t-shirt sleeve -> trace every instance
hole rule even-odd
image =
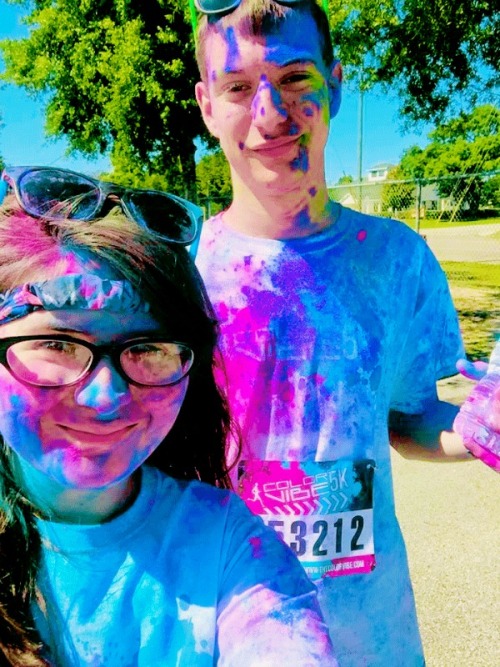
[[[436,396],[436,384],[437,380],[457,374],[456,362],[465,355],[456,310],[452,300],[446,277],[438,262],[430,250],[426,249],[422,258],[413,308],[408,321],[401,325],[404,335],[398,339],[394,352],[397,363],[396,373],[391,400],[391,409],[410,414],[422,413],[425,401]]]
[[[293,554],[272,529],[267,527],[259,517],[253,515],[238,497],[232,495],[228,512],[221,576],[221,593],[218,604],[217,641],[219,667],[275,667],[279,665],[300,665],[304,667],[333,667],[337,665],[328,631],[318,605],[316,589]]]

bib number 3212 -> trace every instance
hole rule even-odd
[[[312,579],[371,572],[375,565],[373,530],[373,477],[375,466],[372,460],[355,461],[343,459],[332,462],[301,462],[251,461],[240,464],[239,485],[240,493],[253,512],[262,516],[265,523],[274,529],[295,553]]]

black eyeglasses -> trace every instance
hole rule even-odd
[[[168,386],[176,384],[186,377],[193,365],[194,353],[186,344],[176,342],[146,338],[139,338],[120,343],[115,343],[96,345],[83,340],[64,335],[33,335],[0,339],[0,362],[22,383],[43,387],[61,387],[75,384],[91,373],[103,357],[109,357],[117,370],[128,383],[140,386]]]
[[[203,210],[189,201],[172,194],[159,191],[128,188],[102,181],[65,169],[46,167],[21,167],[5,167],[1,177],[13,190],[20,205],[30,215],[52,221],[71,219],[86,221],[94,220],[104,212],[106,206],[118,201],[126,215],[142,227],[147,228],[169,242],[184,245],[191,245],[200,233],[203,216]]]

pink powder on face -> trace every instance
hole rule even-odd
[[[367,236],[367,231],[365,230],[360,230],[357,235],[357,240],[360,242],[362,242],[366,240]]]

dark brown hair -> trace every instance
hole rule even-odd
[[[272,0],[243,0],[234,11],[225,14],[207,15],[200,15],[197,31],[196,50],[196,57],[201,79],[206,81],[208,74],[206,70],[206,51],[208,37],[212,34],[223,34],[229,27],[236,27],[243,35],[254,36],[264,36],[278,33],[282,22],[286,21],[289,16],[296,13],[309,14],[313,19],[317,27],[321,44],[321,51],[326,68],[330,68],[333,63],[333,48],[329,26],[328,19],[322,7],[314,0],[304,0],[294,3],[293,6],[281,4]]]

